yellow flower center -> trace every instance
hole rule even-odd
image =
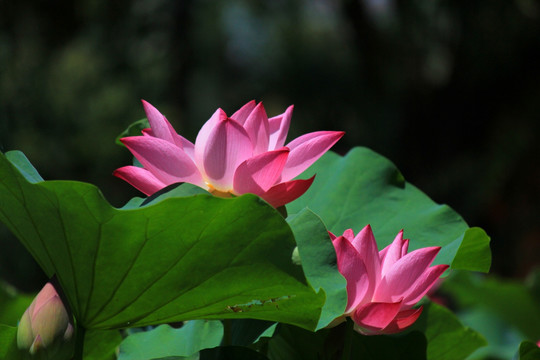
[[[220,197],[228,198],[233,196],[232,190],[230,190],[225,192],[218,190],[212,185],[210,183],[206,182],[206,184],[208,187],[208,193],[209,191],[212,195]]]

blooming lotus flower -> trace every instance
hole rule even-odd
[[[313,181],[313,177],[305,180],[291,180],[306,169],[328,150],[343,136],[344,132],[324,131],[309,133],[299,137],[284,146],[293,110],[292,105],[282,114],[269,119],[262,104],[250,101],[228,118],[223,109],[218,109],[200,130],[194,144],[176,133],[165,117],[154,107],[143,100],[143,104],[151,129],[143,129],[143,136],[127,137],[120,139],[144,167],[127,166],[117,169],[113,174],[126,181],[147,195],[151,194],[173,183],[186,182],[196,185],[207,190],[215,195],[225,197],[250,193],[257,194],[276,208],[296,199],[306,191]]]
[[[71,341],[73,337],[74,329],[66,309],[54,287],[49,283],[47,283],[24,313],[19,323],[17,333],[17,344],[19,349],[28,351],[30,355],[35,355],[42,359],[69,359],[73,350]]]
[[[412,308],[437,282],[440,276],[449,266],[445,265],[430,266],[441,247],[430,247],[418,249],[408,253],[408,239],[403,239],[403,231],[399,232],[392,243],[379,252],[371,227],[367,225],[356,237],[351,229],[345,231],[342,236],[337,237],[329,233],[336,251],[339,271],[347,280],[348,301],[344,316],[351,316],[355,323],[355,328],[358,332],[367,335],[396,333],[413,324],[421,314],[422,308]],[[336,321],[345,320],[341,318]]]

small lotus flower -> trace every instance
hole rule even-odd
[[[408,253],[408,239],[403,239],[403,231],[399,232],[392,243],[379,252],[371,227],[367,225],[356,237],[351,229],[347,230],[340,236],[330,235],[337,254],[338,269],[347,281],[348,301],[344,316],[351,316],[355,323],[355,330],[366,335],[398,333],[414,323],[421,314],[422,308],[412,308],[416,303],[435,285],[442,274],[449,266],[445,265],[430,266],[441,247],[430,247],[418,249]],[[339,317],[332,325],[345,319]]]
[[[309,133],[299,137],[284,146],[293,110],[292,105],[282,114],[269,119],[262,104],[250,101],[228,118],[223,109],[218,109],[200,130],[194,144],[176,133],[166,118],[154,107],[143,100],[143,104],[151,129],[143,129],[143,136],[128,137],[120,139],[144,167],[127,166],[117,169],[113,174],[126,181],[148,196],[172,183],[187,182],[205,189],[217,196],[226,197],[248,193],[257,194],[276,208],[294,200],[303,194],[313,182],[313,177],[309,179],[291,180],[306,169],[328,150],[343,136],[344,132],[324,131]]]
[[[59,296],[52,284],[47,283],[24,313],[19,323],[17,333],[17,344],[19,349],[26,351],[31,355],[37,356],[41,359],[63,359],[71,357],[72,347],[72,341],[74,329],[66,309]]]

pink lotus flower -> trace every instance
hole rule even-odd
[[[367,225],[356,237],[351,229],[345,231],[342,236],[337,237],[330,232],[331,238],[337,254],[338,269],[347,281],[348,302],[344,316],[351,316],[355,323],[355,329],[364,335],[389,334],[398,332],[413,324],[421,314],[422,308],[412,308],[436,283],[440,276],[449,266],[445,265],[430,266],[441,247],[431,247],[423,248],[407,253],[409,241],[403,238],[403,231],[399,232],[392,244],[379,252],[371,227]]]
[[[117,169],[113,174],[126,181],[147,195],[151,194],[172,183],[187,182],[201,187],[216,195],[225,197],[250,193],[258,195],[275,207],[279,207],[296,199],[306,191],[313,181],[313,177],[306,180],[291,180],[306,169],[328,150],[343,136],[344,132],[322,131],[310,133],[301,136],[284,146],[292,115],[293,105],[282,114],[269,119],[262,104],[251,100],[229,118],[221,108],[217,110],[201,129],[194,144],[176,133],[165,117],[154,107],[143,100],[143,104],[151,129],[143,130],[143,136],[128,137],[120,139],[144,167],[127,166]]]

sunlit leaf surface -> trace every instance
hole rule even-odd
[[[443,246],[434,263],[443,263],[461,269],[488,272],[491,261],[488,236],[480,229],[470,229],[464,220],[448,206],[437,204],[417,188],[406,182],[397,168],[387,159],[366,148],[354,148],[344,157],[330,152],[326,154],[303,174],[303,178],[316,174],[315,181],[306,194],[287,206],[289,214],[294,214],[307,207],[320,216],[329,230],[339,235],[345,230],[351,228],[357,233],[367,224],[371,225],[380,249],[389,244],[402,228],[405,237],[411,239],[410,250],[430,246]]]
[[[292,264],[291,257],[295,244],[292,231],[280,214],[253,194],[227,200],[204,195],[167,199],[148,206],[126,210],[112,208],[95,186],[86,183],[65,181],[40,181],[30,164],[21,153],[8,155],[17,167],[0,154],[0,218],[26,247],[49,276],[56,275],[79,323],[87,328],[119,328],[205,318],[251,318],[284,322],[308,328],[316,327],[324,299],[324,294],[317,295],[306,282],[301,267]],[[18,169],[26,169],[22,174]]]

